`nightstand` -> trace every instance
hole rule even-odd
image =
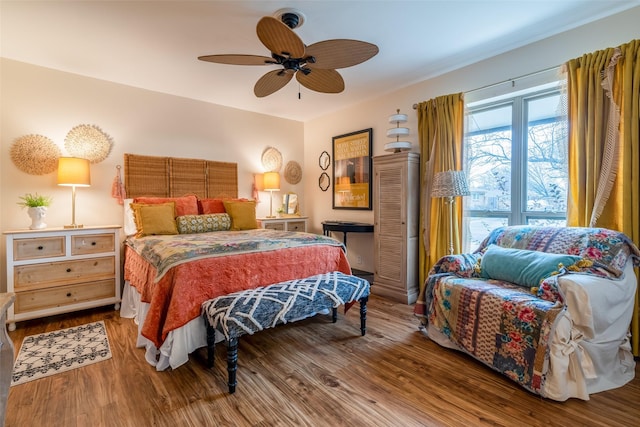
[[[267,229],[280,230],[285,231],[289,231],[306,232],[307,228],[307,221],[308,217],[298,216],[294,216],[290,217],[268,218],[259,218],[257,219],[259,227]]]
[[[30,319],[112,304],[118,309],[121,298],[120,275],[120,226],[94,226],[74,229],[54,228],[39,230],[24,230],[6,231],[7,291],[15,293],[16,297],[13,307],[9,308],[7,315],[10,331],[15,330],[15,322]]]

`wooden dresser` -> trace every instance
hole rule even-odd
[[[418,262],[419,215],[420,197],[419,191],[420,153],[408,152],[373,157],[374,229],[374,259],[375,263],[374,284],[371,288],[371,292],[406,304],[412,304],[416,301],[419,291]]]
[[[277,230],[290,231],[306,232],[307,228],[307,217],[299,216],[293,216],[291,217],[265,218],[257,218],[258,224],[261,228]]]
[[[15,330],[14,322],[111,304],[118,310],[121,297],[120,260],[120,226],[113,226],[94,226],[75,229],[54,228],[39,230],[26,230],[6,231],[7,283],[7,292],[14,292],[16,297],[13,307],[9,308],[7,317],[10,331]]]

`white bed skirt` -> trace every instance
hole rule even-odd
[[[181,327],[170,332],[165,341],[159,349],[149,340],[141,335],[141,330],[150,305],[140,301],[140,295],[136,289],[130,285],[129,281],[125,281],[120,312],[120,316],[126,318],[132,318],[138,326],[136,344],[137,348],[145,348],[145,359],[160,372],[170,367],[174,370],[188,361],[188,355],[197,349],[206,346],[206,328],[203,318],[199,317]],[[216,331],[216,342],[224,340],[223,336]]]

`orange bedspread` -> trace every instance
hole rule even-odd
[[[200,316],[201,303],[221,295],[298,278],[334,271],[351,274],[351,269],[343,250],[338,246],[314,246],[284,249],[273,251],[224,256],[197,260],[171,268],[158,282],[154,283],[156,275],[155,268],[129,247],[125,245],[125,256],[124,277],[141,294],[141,301],[151,304],[141,331],[143,336],[151,341],[159,348],[166,338],[169,332],[182,326]]]

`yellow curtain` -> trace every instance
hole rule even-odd
[[[640,46],[640,40],[634,40],[615,48],[611,48],[584,55],[566,63],[568,89],[569,151],[569,184],[567,224],[571,226],[595,226],[618,230],[624,233],[640,246]],[[631,328],[633,355],[640,356],[640,340],[639,297],[636,291],[635,305]]]
[[[421,170],[421,196],[422,202],[420,220],[420,227],[422,238],[419,247],[421,295],[423,290],[425,280],[431,267],[442,256],[448,253],[449,243],[449,214],[448,207],[442,198],[431,199],[431,182],[435,173],[442,171],[462,169],[462,149],[464,130],[464,102],[462,93],[438,97],[421,103],[417,106],[418,122],[418,130],[421,158],[423,162]],[[455,204],[453,234],[454,250],[459,253],[461,245],[460,232],[462,225],[462,206],[459,202]]]

